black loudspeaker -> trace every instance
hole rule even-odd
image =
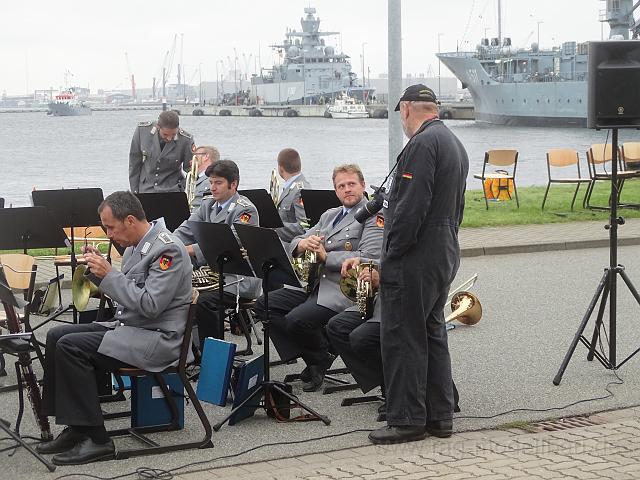
[[[588,128],[640,128],[640,40],[625,40],[623,41],[602,41],[589,43],[588,80]]]

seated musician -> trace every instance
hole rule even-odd
[[[52,460],[56,465],[76,465],[114,457],[115,447],[105,429],[99,401],[95,370],[114,370],[124,367],[135,367],[156,372],[177,364],[192,292],[191,281],[192,266],[185,248],[160,222],[149,223],[138,199],[132,193],[121,191],[109,195],[98,208],[99,215],[109,238],[127,248],[122,259],[122,272],[118,271],[92,247],[85,247],[85,256],[90,271],[89,278],[117,304],[113,321],[96,323],[63,325],[52,328],[47,334],[43,394],[43,414],[56,417],[56,423],[68,426],[55,440],[38,445],[37,450],[44,454],[55,454]]]
[[[275,201],[277,209],[283,223],[283,227],[277,228],[276,231],[282,242],[289,242],[295,237],[305,233],[304,225],[307,220],[301,196],[301,190],[311,188],[309,183],[301,172],[301,160],[298,152],[291,148],[285,148],[279,152],[277,159],[278,167],[278,174],[285,182],[280,193]]]
[[[198,209],[202,203],[203,199],[211,195],[209,180],[206,174],[206,171],[209,166],[220,159],[219,151],[213,146],[198,146],[194,152],[192,161],[197,161],[197,179],[195,185],[195,196],[190,206],[192,212]]]
[[[329,320],[326,329],[329,340],[334,352],[340,356],[363,393],[367,393],[374,388],[383,384],[383,379],[382,361],[380,345],[380,309],[377,304],[378,299],[376,294],[371,318],[365,320],[357,306],[350,307]],[[379,285],[379,275],[378,270],[365,268],[360,272],[359,279],[370,282],[376,292]],[[344,262],[342,268],[342,277],[347,276],[347,270],[355,268],[361,262],[361,258],[351,258]]]
[[[231,226],[235,223],[241,223],[259,226],[259,219],[257,209],[251,201],[237,192],[239,181],[239,169],[235,162],[228,160],[219,160],[208,167],[205,173],[209,178],[212,197],[204,199],[200,208],[193,213],[188,220],[184,222],[173,232],[186,246],[188,252],[196,266],[202,266],[208,264],[187,222],[194,221],[216,223],[225,223]],[[197,300],[196,319],[201,348],[206,337],[224,338],[224,332],[219,331],[218,308],[219,295],[217,290],[202,292]],[[260,293],[261,285],[260,280],[253,277],[245,278],[237,284],[239,279],[237,275],[225,274],[224,282],[232,285],[225,287],[224,303],[228,305],[235,305],[237,293],[241,298],[255,299]]]
[[[302,374],[304,391],[315,391],[322,385],[325,373],[334,358],[328,351],[328,345],[324,329],[330,318],[354,304],[341,293],[339,285],[341,266],[345,259],[357,256],[377,257],[381,251],[383,228],[376,225],[375,217],[362,224],[358,223],[354,217],[355,211],[366,203],[364,178],[359,166],[351,164],[336,167],[333,172],[333,181],[336,194],[343,205],[327,210],[321,217],[318,223],[305,234],[294,238],[288,248],[292,256],[302,256],[306,251],[315,252],[321,265],[317,284],[310,287],[310,293],[288,288],[279,289],[269,294],[269,311],[271,323],[271,338],[281,358],[287,360],[301,356],[307,365]],[[257,302],[257,311],[264,311],[263,296]]]

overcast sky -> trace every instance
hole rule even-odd
[[[139,88],[150,88],[154,76],[160,81],[163,62],[177,35],[173,72],[169,81],[175,83],[182,37],[182,56],[187,83],[198,84],[200,63],[203,81],[215,81],[217,60],[222,60],[226,71],[237,55],[238,69],[252,74],[259,58],[263,67],[269,67],[276,59],[268,45],[282,42],[286,27],[299,29],[304,7],[314,6],[321,21],[321,30],[338,31],[343,35],[326,39],[352,57],[353,70],[362,76],[361,54],[364,46],[365,63],[372,76],[387,72],[387,2],[383,0],[252,0],[236,1],[204,0],[114,0],[101,2],[73,0],[54,2],[39,0],[6,1],[0,20],[0,94],[16,95],[37,89],[64,87],[66,70],[72,73],[68,83],[98,89],[129,88],[126,51]],[[403,0],[403,74],[437,73],[438,32],[442,51],[474,49],[487,28],[487,36],[497,36],[497,0]],[[547,47],[566,41],[598,40],[602,34],[597,13],[606,6],[602,0],[503,0],[503,36],[510,36],[514,45],[523,46],[537,40],[539,21],[541,46]]]

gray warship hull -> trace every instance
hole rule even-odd
[[[49,114],[55,116],[72,116],[91,115],[92,111],[90,107],[86,105],[72,105],[61,103],[51,102],[49,105]]]
[[[587,127],[587,80],[535,82],[499,82],[489,76],[478,59],[473,57],[473,53],[452,53],[439,56],[444,65],[448,67],[469,91],[473,97],[476,120],[494,124],[521,126],[554,126]]]

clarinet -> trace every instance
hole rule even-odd
[[[40,429],[42,440],[48,441],[52,439],[52,435],[48,418],[41,413],[42,397],[35,373],[33,373],[31,356],[29,352],[22,352],[18,354],[18,362],[20,367],[20,371],[26,385],[28,398]],[[7,328],[10,333],[22,333],[20,322],[13,306],[6,303],[2,302],[7,318]]]

